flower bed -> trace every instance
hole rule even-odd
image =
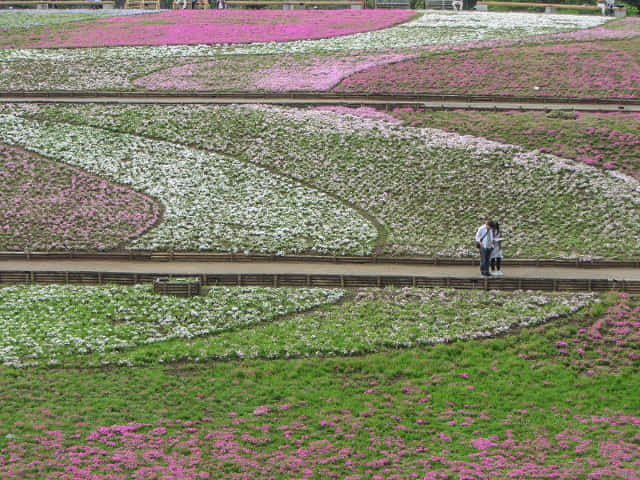
[[[551,478],[569,480],[581,477],[638,479],[633,465],[640,457],[640,448],[632,432],[640,418],[618,411],[582,418],[579,427],[552,432],[542,429],[528,437],[518,428],[508,429],[506,433],[479,434],[495,421],[476,405],[438,405],[435,412],[430,389],[408,388],[396,396],[371,390],[367,396],[370,407],[360,412],[348,410],[323,412],[319,427],[305,415],[281,425],[282,410],[300,412],[306,403],[303,399],[293,405],[281,403],[256,407],[253,415],[232,416],[224,426],[209,417],[171,420],[163,419],[155,423],[131,423],[106,426],[87,432],[67,434],[57,429],[27,433],[24,445],[10,440],[7,450],[13,465],[0,469],[5,478],[23,478],[25,472],[46,473],[49,478],[66,478],[65,471],[82,472],[94,479],[126,480],[132,478],[204,479],[289,478],[292,472],[307,478],[386,479],[437,479],[456,477],[473,479],[501,475],[505,478]],[[438,430],[421,426],[437,414],[454,425],[473,426],[476,436],[465,433],[463,443],[450,435],[449,429]],[[501,414],[505,422],[529,422],[539,407],[531,403],[528,408]],[[422,419],[407,410],[407,405],[425,414]],[[355,439],[366,435],[371,443],[366,447]],[[466,458],[459,454],[460,449],[468,454]],[[276,450],[271,445],[285,443]],[[426,445],[434,446],[432,453]]]
[[[200,59],[191,57],[145,58],[105,58],[98,56],[89,55],[82,58],[66,58],[58,59],[23,59],[7,62],[0,61],[0,79],[2,83],[2,90],[37,91],[57,90],[62,91],[95,90],[130,91],[136,87],[132,83],[136,78],[148,75],[159,70],[165,70],[176,67],[184,63],[192,63]]]
[[[37,60],[75,61],[89,57],[145,60],[172,57],[208,57],[218,55],[256,55],[303,54],[340,51],[344,52],[416,48],[428,51],[445,51],[453,49],[485,48],[535,42],[580,41],[606,39],[631,38],[638,35],[638,19],[628,18],[619,23],[595,28],[608,20],[596,16],[538,15],[534,14],[492,13],[488,16],[480,12],[466,12],[461,16],[432,11],[411,21],[381,30],[325,39],[244,44],[186,45],[167,45],[152,47],[119,47],[88,49],[30,49],[26,48],[0,49],[0,60],[11,61],[20,59]],[[518,34],[525,35],[521,39]],[[460,21],[460,27],[455,26]]]
[[[335,90],[341,92],[462,94],[546,96],[592,98],[637,98],[640,94],[640,39],[626,41],[603,43],[582,43],[563,45],[498,48],[488,51],[482,50],[446,55],[431,56],[412,59],[390,65],[381,65],[355,74],[343,81]]]
[[[371,252],[377,235],[375,227],[355,211],[323,193],[239,160],[175,145],[171,143],[112,133],[92,128],[34,122],[11,116],[0,116],[0,131],[7,142],[22,145],[41,154],[87,170],[157,198],[164,206],[162,222],[155,228],[133,241],[128,247],[147,250],[201,250],[227,252],[294,253],[306,252],[352,254],[367,254]],[[193,138],[201,138],[197,128],[180,128],[183,134]]]
[[[420,127],[425,125],[436,126],[448,131],[480,136],[506,143],[520,145],[527,149],[535,149],[563,157],[573,159],[608,170],[616,170],[640,180],[640,113],[616,113],[558,112],[552,113],[512,111],[501,113],[470,111],[439,112],[435,111],[416,111],[412,109],[398,109],[392,113],[393,118],[403,120],[405,124]]]
[[[555,343],[558,355],[562,356],[572,367],[581,369],[589,376],[601,374],[628,366],[632,368],[640,362],[640,306],[637,299],[626,294],[614,293],[607,303],[612,303],[605,313],[588,326],[584,326],[578,329],[570,328],[571,336],[567,336],[567,340],[560,340]]]
[[[280,42],[304,39],[327,38],[386,28],[409,19],[415,14],[407,10],[327,10],[323,11],[305,10],[286,11],[268,10],[213,10],[204,11],[190,10],[167,11],[155,14],[108,18],[89,22],[66,24],[61,27],[50,26],[19,32],[0,33],[0,48],[104,47],[130,45],[174,45],[229,44],[265,42]]]
[[[271,359],[313,355],[324,356],[364,354],[387,348],[400,348],[493,336],[517,327],[531,326],[577,311],[595,300],[594,294],[551,294],[412,289],[360,290],[354,301],[307,314],[276,321],[281,316],[333,303],[343,298],[345,291],[314,289],[213,288],[205,295],[182,299],[154,294],[150,285],[131,287],[37,286],[14,286],[0,289],[0,363],[16,366],[60,361],[99,364],[163,363],[192,359],[266,358]],[[84,358],[71,359],[80,353]]]
[[[505,254],[512,257],[574,257],[582,255],[628,258],[640,257],[640,244],[634,229],[640,220],[638,183],[631,178],[537,152],[527,152],[517,147],[430,129],[403,128],[386,122],[321,111],[258,107],[95,107],[62,106],[39,108],[34,114],[53,120],[81,122],[224,151],[251,162],[277,169],[347,201],[368,212],[381,223],[386,237],[384,252],[393,254],[463,256],[475,253],[472,237],[484,217],[489,216],[500,220],[509,239]],[[486,193],[486,184],[491,184],[491,196]],[[199,131],[197,138],[188,132]]]
[[[214,334],[229,330],[242,329],[260,322],[272,321],[280,316],[307,310],[320,305],[334,302],[342,298],[344,292],[337,290],[307,289],[288,290],[284,289],[236,288],[211,288],[207,295],[184,299],[154,294],[151,286],[117,287],[56,286],[21,286],[0,288],[0,364],[13,365],[51,363],[66,357],[94,352],[94,358],[102,358],[109,352],[123,350],[177,338],[185,339]]]
[[[221,56],[214,60],[192,64],[188,64],[152,73],[132,82],[137,86],[152,90],[165,90],[261,91],[276,92],[329,90],[344,78],[356,72],[381,64],[400,61],[411,56],[404,54],[363,55],[351,54],[347,56],[338,55],[328,56],[311,56],[303,59],[298,56]]]
[[[50,160],[15,147],[0,144],[0,250],[52,250],[69,249],[108,250],[129,242],[143,234],[159,220],[160,206],[150,198],[125,187],[111,183],[80,170]]]
[[[143,361],[148,362],[173,362],[196,357],[203,359],[259,358],[268,359],[302,357],[310,355],[325,356],[360,355],[379,351],[389,348],[404,348],[488,337],[504,333],[514,328],[531,326],[572,313],[590,304],[596,298],[591,294],[551,295],[528,292],[503,293],[499,292],[412,289],[360,290],[354,301],[315,313],[276,322],[250,329],[227,332],[194,341],[187,350],[179,341],[163,345],[161,349],[142,347],[130,355],[106,355],[103,360],[112,363]]]
[[[385,349],[382,353],[356,357],[206,362],[187,361],[169,365],[86,368],[76,365],[17,369],[0,365],[3,401],[0,407],[0,476],[4,479],[42,478],[63,479],[73,477],[116,480],[143,478],[224,478],[239,480],[249,478],[431,479],[458,478],[637,478],[637,464],[640,459],[637,404],[638,360],[633,364],[602,365],[597,374],[583,373],[558,351],[558,342],[571,343],[577,332],[569,330],[576,322],[603,333],[624,318],[637,320],[636,303],[608,296],[592,307],[547,324],[480,341],[456,342],[406,350]],[[353,305],[331,306],[298,317],[301,324],[307,316],[333,322],[348,321],[347,326],[372,320],[367,332],[386,315],[390,324],[399,310],[401,332],[410,324],[437,325],[446,329],[467,306],[473,324],[503,315],[531,324],[555,310],[560,314],[579,305],[577,295],[503,294],[405,290],[362,291]],[[619,325],[630,333],[603,334],[602,342],[630,340],[639,326]],[[600,348],[597,335],[582,335],[580,346]],[[117,297],[110,310],[98,305],[101,314],[111,315],[123,297]],[[277,310],[268,291],[260,291]],[[248,294],[230,302],[243,304]],[[291,340],[298,325],[283,340]],[[174,340],[189,347],[190,341]],[[53,287],[22,287],[49,290]],[[188,313],[188,304],[178,308]]]
[[[78,90],[131,89],[135,80],[148,75],[147,79],[138,80],[139,85],[156,89],[187,89],[203,87],[223,90],[237,88],[241,90],[268,80],[271,72],[296,78],[295,88],[310,86],[301,71],[313,74],[313,88],[320,88],[340,79],[338,72],[350,73],[357,57],[370,57],[372,62],[385,62],[394,55],[412,56],[424,52],[445,52],[525,44],[605,38],[629,38],[639,33],[638,22],[630,18],[599,28],[539,36],[543,32],[592,27],[605,21],[599,17],[544,16],[534,15],[492,14],[486,23],[483,14],[470,13],[460,17],[445,13],[429,12],[426,19],[419,19],[379,31],[320,40],[307,40],[239,45],[189,45],[146,47],[117,47],[90,49],[0,49],[0,81],[7,90]],[[511,38],[518,32],[523,35],[539,35],[524,38]],[[328,52],[342,52],[332,61]],[[285,84],[281,82],[268,88],[282,88]],[[317,76],[324,71],[331,81]],[[436,26],[444,21],[449,22],[449,27]],[[190,67],[179,68],[185,64],[195,64]],[[260,55],[257,59],[245,55]],[[214,80],[205,79],[210,73]],[[311,55],[303,60],[301,54]],[[454,27],[459,20],[461,27]]]

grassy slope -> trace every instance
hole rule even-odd
[[[409,109],[399,109],[392,114],[401,119],[408,125],[433,127],[459,133],[479,136],[509,144],[520,145],[527,149],[540,149],[565,158],[569,158],[606,169],[613,169],[640,179],[640,114],[612,113],[605,114],[577,112],[522,112],[436,111],[416,111]]]
[[[308,185],[334,195],[383,224],[383,234],[378,247],[380,252],[393,254],[459,256],[474,255],[468,241],[481,219],[487,216],[501,219],[501,223],[509,226],[509,257],[547,257],[587,255],[623,258],[636,257],[637,238],[627,229],[637,211],[603,195],[612,188],[611,179],[597,172],[554,171],[550,164],[539,162],[516,166],[513,153],[503,153],[482,140],[447,138],[434,131],[424,132],[407,129],[396,132],[382,124],[373,128],[353,119],[285,109],[121,107],[60,107],[38,109],[37,117],[53,121],[80,122],[112,130],[160,138],[235,155],[246,162],[282,172]],[[491,195],[487,196],[484,183],[491,179]]]
[[[227,478],[243,478],[233,473],[248,467],[251,478],[300,478],[326,478],[360,474],[365,478],[413,478],[430,470],[457,476],[475,464],[480,472],[501,456],[509,467],[492,466],[504,476],[529,462],[529,474],[547,475],[555,471],[562,478],[575,478],[576,473],[606,471],[611,477],[620,476],[623,468],[632,473],[640,456],[633,416],[640,410],[638,360],[628,362],[631,354],[638,355],[638,344],[631,334],[624,349],[609,349],[609,362],[603,362],[597,340],[588,341],[581,331],[617,314],[605,314],[606,309],[630,312],[637,304],[614,295],[588,312],[501,338],[398,351],[353,358],[254,361],[172,365],[138,368],[0,369],[3,401],[0,411],[0,471],[5,479],[9,471],[44,479],[37,465],[25,466],[31,459],[52,458],[49,473],[70,463],[74,445],[102,448],[130,478],[135,469],[158,467],[151,457],[131,468],[117,455],[132,450],[141,458],[153,448],[176,459],[186,473],[213,472],[223,464]],[[124,425],[130,422],[143,423],[133,444],[114,427],[108,437],[95,440],[100,426]],[[226,455],[206,441],[206,434],[227,435]],[[614,456],[605,446],[612,445],[627,456]],[[608,343],[615,328],[600,329]],[[100,456],[87,455],[96,461],[96,473],[100,479]],[[13,451],[15,464],[7,464],[8,451]],[[583,354],[572,347],[579,339]],[[260,465],[251,467],[251,459],[260,459]],[[486,440],[496,446],[480,448]],[[154,428],[166,428],[166,434],[157,433]],[[45,449],[37,439],[47,439]]]

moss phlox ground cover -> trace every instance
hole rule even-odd
[[[115,9],[89,10],[69,10],[54,12],[38,10],[30,10],[16,11],[4,10],[0,11],[0,31],[15,29],[22,29],[45,25],[64,24],[75,21],[90,20],[105,17],[140,14],[142,11],[131,9]]]
[[[366,254],[372,251],[377,232],[374,226],[352,209],[321,192],[298,184],[262,168],[247,164],[235,159],[179,146],[171,143],[109,132],[88,127],[40,123],[5,115],[0,120],[0,132],[7,142],[25,146],[46,156],[67,163],[128,186],[159,200],[164,208],[162,222],[155,228],[132,241],[130,247],[137,249],[232,251],[341,253]]]
[[[415,14],[406,10],[322,11],[263,11],[258,15],[253,11],[231,10],[211,10],[206,12],[196,11],[176,11],[144,16],[121,17],[66,25],[62,28],[43,28],[42,32],[20,33],[8,32],[0,36],[0,45],[12,49],[72,46],[64,43],[69,35],[75,36],[77,30],[85,30],[75,46],[96,47],[138,44],[159,45],[157,52],[177,50],[172,44],[215,44],[252,43],[248,51],[244,46],[230,47],[239,54],[258,48],[252,53],[267,53],[264,48],[276,48],[271,53],[281,53],[280,47],[292,53],[308,50],[348,50],[413,47],[436,44],[459,43],[497,38],[513,38],[597,27],[607,20],[597,16],[533,15],[513,13],[462,12],[459,16],[444,12],[425,12],[414,20],[392,27],[391,25],[408,20]],[[144,36],[146,31],[160,31],[166,35],[178,34],[177,39],[164,38],[165,43]],[[116,54],[131,50],[115,48],[110,54]],[[110,38],[110,31],[117,31],[121,38]],[[115,28],[108,30],[99,27],[106,24]],[[245,29],[232,28],[242,22]],[[184,55],[191,55],[192,49],[183,50]],[[202,26],[209,35],[201,37]],[[279,36],[282,29],[289,37]],[[294,40],[280,45],[283,40]]]
[[[598,375],[611,369],[616,369],[638,365],[640,358],[640,306],[636,298],[623,293],[614,293],[609,301],[611,304],[604,314],[592,324],[581,328],[569,327],[567,331],[566,340],[559,340],[555,342],[558,354],[564,357],[565,362],[575,368],[579,368],[589,376]],[[535,352],[528,352],[525,358],[536,358]]]
[[[65,49],[0,49],[0,79],[5,89],[66,90],[82,89],[95,90],[125,90],[142,86],[154,89],[191,89],[244,90],[255,84],[257,88],[283,88],[282,82],[271,85],[272,78],[285,77],[297,78],[291,88],[324,89],[352,73],[355,61],[347,59],[355,52],[359,57],[366,54],[372,63],[387,63],[392,56],[409,57],[428,52],[444,52],[524,44],[608,38],[627,38],[638,34],[637,22],[627,19],[613,23],[615,28],[591,28],[604,22],[601,17],[494,14],[488,15],[471,13],[459,16],[431,11],[422,18],[378,31],[319,40],[257,43],[242,45],[194,45]],[[245,58],[244,55],[261,55],[264,59]],[[337,58],[326,57],[328,52],[339,53]],[[560,33],[539,35],[553,30]],[[242,85],[242,78],[247,79],[247,86]],[[561,32],[578,28],[585,30]],[[460,27],[450,27],[460,21]],[[295,57],[305,55],[304,60]],[[149,74],[149,79],[140,79]]]
[[[619,365],[617,377],[611,365],[603,364],[595,373],[583,372],[586,366],[567,361],[560,342],[569,343],[579,328],[592,332],[579,341],[588,353],[614,338],[620,354],[637,352],[638,310],[636,300],[620,295],[604,298],[604,303],[514,335],[491,339],[345,359],[230,362],[198,366],[132,368],[97,370],[90,376],[77,369],[21,369],[18,376],[4,366],[1,378],[5,404],[20,404],[17,414],[9,417],[4,410],[0,416],[0,472],[4,478],[107,478],[258,478],[443,479],[453,477],[480,479],[498,476],[506,478],[638,478],[638,397],[632,386],[639,380],[634,365]],[[428,302],[419,289],[381,292],[365,291],[357,302],[364,313],[371,298],[391,300],[393,305],[428,305],[452,316],[459,310],[450,307],[470,293],[441,291]],[[542,296],[533,294],[527,300],[542,307]],[[438,307],[441,292],[452,300]],[[503,294],[518,299],[523,295]]]
[[[553,156],[475,137],[448,134],[439,130],[401,127],[382,121],[329,112],[263,107],[88,107],[66,106],[53,108],[43,107],[33,110],[33,115],[56,121],[63,119],[99,126],[122,132],[131,132],[237,155],[240,159],[287,173],[296,179],[339,198],[378,221],[384,236],[378,239],[379,250],[393,254],[467,256],[474,253],[469,247],[469,235],[485,215],[500,218],[509,228],[509,255],[513,257],[569,257],[582,256],[635,257],[640,248],[640,241],[631,227],[637,221],[638,181],[620,174],[566,161]],[[482,185],[479,176],[495,178],[494,194],[477,203]]]
[[[531,292],[504,293],[498,292],[463,292],[443,289],[425,290],[408,288],[401,290],[361,290],[350,302],[264,325],[248,330],[239,330],[194,340],[186,350],[180,342],[168,342],[158,348],[142,346],[129,354],[114,353],[101,356],[101,362],[135,364],[162,363],[197,359],[204,360],[227,360],[237,358],[259,358],[268,359],[313,356],[327,357],[373,353],[390,348],[395,349],[481,338],[502,334],[516,328],[536,325],[576,312],[596,300],[592,295],[548,295]]]
[[[194,10],[166,11],[150,15],[121,16],[80,23],[68,23],[62,27],[48,26],[26,31],[13,31],[0,35],[0,48],[49,48],[72,47],[103,47],[129,45],[158,45],[223,44],[277,42],[314,38],[326,38],[385,28],[410,19],[415,14],[407,10],[331,10],[327,11],[299,10],[284,11],[266,10],[257,15],[253,10],[213,9],[204,11]]]
[[[0,249],[17,251],[38,250],[109,250],[128,243],[151,228],[160,218],[161,206],[149,197],[67,165],[58,163],[18,148],[0,144],[0,177],[2,181],[2,194],[0,198]]]
[[[490,139],[511,144],[520,145],[527,149],[538,149],[542,152],[573,159],[608,170],[615,170],[640,179],[640,113],[630,113],[557,112],[553,113],[510,111],[499,113],[457,110],[445,112],[415,110],[411,108],[401,108],[393,111],[391,115],[395,119],[400,119],[408,125],[419,127],[426,125],[436,125],[448,131],[484,136]]]
[[[0,289],[0,321],[1,327],[0,360],[4,365],[51,364],[70,356],[95,352],[100,356],[106,353],[164,341],[174,338],[188,339],[235,329],[242,329],[258,323],[271,321],[281,316],[310,309],[320,305],[339,301],[345,294],[339,290],[307,289],[288,290],[284,289],[234,288],[212,287],[206,295],[185,299],[154,294],[150,284],[132,287],[40,286],[14,286]]]
[[[23,286],[0,288],[0,479],[272,479],[419,480],[532,478],[640,480],[640,303],[625,293],[595,294],[401,289],[320,290],[312,289],[214,288],[190,299],[157,296],[149,286]],[[117,247],[140,249],[442,255],[466,256],[473,253],[472,234],[485,216],[500,218],[507,236],[507,256],[639,258],[640,144],[638,114],[425,112],[331,107],[306,111],[267,107],[1,106],[0,116],[0,249],[107,249]],[[149,30],[162,31],[165,42],[188,43],[204,37],[204,20],[218,20],[218,34],[233,27],[235,36],[206,36],[206,41],[277,41],[239,45],[193,45],[60,49],[0,49],[0,81],[3,89],[131,89],[324,90],[348,75],[371,82],[354,90],[373,91],[385,75],[394,80],[394,90],[430,84],[420,70],[431,68],[439,83],[466,93],[482,88],[503,92],[637,97],[639,20],[630,18],[603,26],[602,17],[431,12],[401,25],[350,35],[344,33],[386,26],[365,12],[212,12],[176,12],[31,29],[31,40],[15,29],[34,25],[38,17],[0,15],[0,42],[101,45],[151,42]],[[492,179],[491,196],[478,189],[487,176]],[[236,27],[250,15],[255,29]],[[447,61],[457,69],[452,77],[444,71]],[[404,78],[393,73],[412,64]],[[118,37],[100,30],[109,24]]]
[[[298,56],[269,55],[251,56],[245,55],[237,57],[221,56],[211,61],[183,65],[165,70],[161,70],[134,80],[134,85],[151,90],[190,90],[269,91],[282,92],[304,90],[329,90],[350,74],[382,64],[396,62],[412,57],[411,54],[392,53],[374,55],[348,55],[314,56],[302,58]]]
[[[96,365],[117,364],[162,363],[196,359],[267,358],[349,355],[372,353],[388,347],[401,348],[493,336],[517,327],[531,326],[576,312],[594,301],[595,297],[589,294],[551,295],[529,292],[503,293],[460,292],[453,290],[362,290],[349,302],[299,316],[277,319],[282,316],[337,302],[345,297],[345,292],[340,290],[305,289],[213,288],[204,296],[184,299],[154,294],[150,285],[133,287],[35,286],[17,286],[0,289],[2,304],[0,311],[3,326],[0,359],[6,365],[52,364],[81,354],[80,360]]]
[[[635,98],[639,96],[640,72],[639,40],[621,42],[591,43],[578,43],[521,47],[498,48],[445,55],[439,55],[415,58],[398,63],[377,66],[357,73],[344,80],[335,90],[342,92],[396,93],[434,93],[497,95],[516,95],[597,98]]]

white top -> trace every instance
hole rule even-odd
[[[493,248],[493,233],[491,228],[486,225],[482,225],[478,230],[475,238],[477,242],[481,243],[483,248]]]
[[[502,247],[502,242],[503,238],[500,234],[500,236],[494,238],[494,243],[490,258],[503,258]]]

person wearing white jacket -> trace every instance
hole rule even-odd
[[[475,238],[480,255],[480,265],[481,275],[486,276],[490,276],[489,267],[491,252],[493,248],[493,238],[494,240],[493,230],[490,224],[491,223],[488,219],[483,226],[478,228]]]

